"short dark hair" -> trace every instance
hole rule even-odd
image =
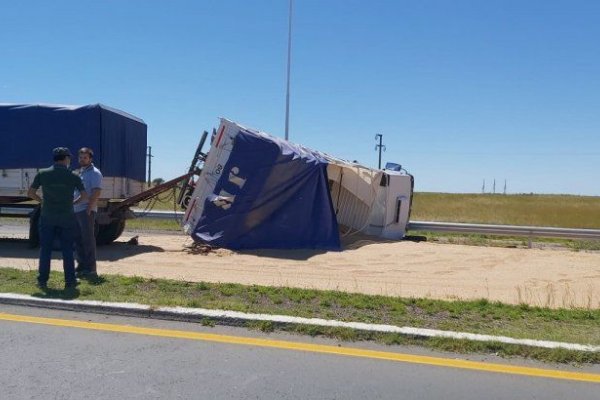
[[[53,157],[53,161],[62,161],[68,157],[71,157],[68,155],[54,155]]]
[[[57,147],[52,150],[52,152],[54,161],[61,161],[65,159],[67,157],[71,157],[71,153],[69,149],[66,147]]]
[[[94,154],[92,149],[87,147],[82,147],[78,152],[78,154],[88,154],[90,158],[93,158]]]

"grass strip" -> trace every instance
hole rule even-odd
[[[432,243],[447,244],[453,244],[488,247],[515,248],[529,248],[529,238],[525,237],[482,234],[452,233],[440,232],[418,231],[410,231],[406,234],[414,238]],[[600,240],[549,238],[532,237],[531,242],[532,248],[569,250],[577,252],[582,251],[600,251]]]
[[[506,195],[441,193],[416,192],[414,195],[411,220],[473,223],[494,224],[541,226],[556,227],[597,229],[600,225],[600,197],[588,196],[525,194],[514,194]]]
[[[466,332],[522,338],[599,345],[600,341],[600,310],[586,309],[548,309],[524,305],[514,306],[485,300],[473,301],[445,301],[368,295],[331,291],[223,283],[196,283],[115,275],[106,275],[96,284],[83,281],[76,295],[77,299],[116,302],[132,302],[157,306],[177,306],[296,316],[310,318],[318,318]],[[280,327],[268,322],[248,323],[250,328],[266,331],[277,329],[312,335],[322,335],[343,340],[372,340],[392,344],[419,344],[433,349],[461,352],[496,353],[507,356],[519,355],[548,361],[600,363],[600,353],[585,353],[563,350],[535,349],[522,346],[448,339],[419,339],[396,334],[365,333],[346,329],[309,326]],[[35,287],[36,271],[26,271],[9,268],[0,268],[0,292],[18,293],[50,298],[66,298],[66,293],[62,291],[62,273],[52,272],[49,284],[50,289],[46,294]],[[208,318],[203,324],[211,325]]]
[[[156,219],[144,217],[140,218],[131,219],[126,221],[126,229],[130,231],[141,231],[154,230],[169,231],[182,232],[182,229],[179,223],[174,216],[172,219]]]

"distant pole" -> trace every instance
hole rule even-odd
[[[150,186],[152,181],[151,178],[151,161],[153,156],[151,152],[152,148],[151,146],[148,146],[148,155],[147,153],[148,161],[148,186]]]
[[[291,58],[291,48],[292,26],[292,18],[293,4],[293,0],[289,0],[289,9],[288,32],[288,42],[287,65],[287,79],[286,102],[285,129],[285,140],[289,140],[289,113],[290,91],[290,80]]]
[[[493,184],[493,194],[497,193],[495,192],[496,188],[496,181],[494,177]]]
[[[483,179],[482,192],[483,195],[485,192],[485,179]]]
[[[506,195],[507,187],[507,181],[505,178],[504,183],[504,187],[503,194]]]
[[[378,165],[378,169],[381,169],[381,162],[382,150],[384,151],[386,150],[386,146],[382,144],[382,139],[383,135],[381,134],[376,134],[375,137],[376,142],[378,139],[378,143],[375,147],[376,152],[378,149],[379,153],[379,158]]]

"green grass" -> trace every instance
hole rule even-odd
[[[127,220],[126,225],[127,230],[141,231],[150,230],[178,231],[181,233],[182,229],[178,222],[175,218],[166,220],[164,219],[138,218]]]
[[[458,194],[417,192],[414,196],[412,209],[411,220],[512,225],[522,225],[572,228],[600,229],[600,197],[561,195],[524,195]],[[529,247],[529,238],[471,234],[462,234],[410,231],[409,235],[422,235],[432,242],[481,246],[506,247]],[[532,238],[532,247],[561,247],[577,251],[600,251],[600,241],[590,240],[575,240],[544,238]]]
[[[600,197],[561,195],[502,195],[480,194],[458,194],[418,192],[414,194],[411,220],[451,222],[478,223],[538,226],[596,229],[600,228]]]
[[[143,217],[141,218],[129,219],[126,224],[126,228],[132,230],[154,230],[177,231],[181,231],[182,229],[177,218],[173,217],[172,219],[155,219]],[[153,199],[140,203],[134,207],[142,210],[175,211],[182,211],[180,207],[175,202],[180,191],[176,188],[161,194]]]
[[[600,345],[600,310],[586,309],[553,309],[492,303],[486,300],[449,302],[425,299],[412,299],[344,293],[343,292],[257,286],[247,286],[236,284],[193,283],[168,280],[107,275],[101,284],[82,283],[76,296],[80,299],[141,303],[156,306],[180,306],[318,318],[458,331],[524,338]],[[408,338],[398,335],[375,334],[342,329],[301,326],[280,328],[271,323],[252,323],[251,328],[267,331],[282,329],[306,334],[336,337],[345,340],[377,340],[384,343],[419,344],[436,349],[464,352],[487,352],[492,350],[505,355],[519,355],[550,361],[587,362],[600,363],[600,354],[532,349],[522,346],[477,343],[461,340]],[[62,274],[53,272],[49,284],[51,290],[46,294],[35,288],[35,272],[0,267],[0,292],[20,293],[43,297],[66,297],[62,289]],[[214,322],[207,318],[201,323],[210,327]]]
[[[477,246],[512,248],[529,248],[529,238],[525,237],[488,235],[482,234],[450,233],[440,232],[416,231],[409,231],[407,234],[411,237],[425,237],[427,242],[446,244],[455,244]],[[534,248],[558,248],[576,251],[600,251],[600,241],[596,240],[589,240],[550,238],[541,238],[534,237],[530,239]]]

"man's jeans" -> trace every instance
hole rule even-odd
[[[43,215],[40,219],[40,248],[38,283],[42,284],[46,284],[49,278],[52,251],[55,238],[59,239],[61,249],[63,258],[63,264],[65,284],[69,286],[75,285],[76,281],[73,251],[73,245],[76,223],[74,218],[70,221],[64,221],[59,224],[44,221]]]
[[[79,229],[75,241],[78,266],[78,271],[85,273],[96,273],[96,250],[95,227],[95,222],[96,212],[91,212],[89,216],[86,211],[76,212],[75,214]]]

